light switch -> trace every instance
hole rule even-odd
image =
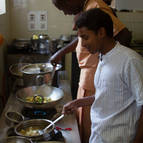
[[[39,30],[47,30],[47,11],[39,11],[38,14],[39,26]]]
[[[37,24],[36,20],[37,22],[37,12],[35,11],[30,11],[28,14],[28,30],[30,31],[37,30],[37,27],[38,29],[36,22]]]

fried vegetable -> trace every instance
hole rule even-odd
[[[29,127],[25,129],[21,129],[20,131],[20,135],[21,134],[25,136],[36,136],[40,135],[39,130],[43,130],[37,127]]]
[[[51,102],[52,100],[50,97],[43,97],[43,99],[39,98],[39,96],[36,97],[36,99],[34,100],[34,96],[29,96],[29,97],[26,97],[26,102],[35,103],[35,100],[36,100],[36,103],[48,103],[48,102]],[[44,99],[44,100],[43,99]],[[43,100],[43,101],[42,101]]]

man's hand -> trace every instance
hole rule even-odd
[[[63,108],[62,113],[65,114],[71,114],[77,110],[78,106],[76,101],[78,100],[74,100],[72,101],[71,101],[64,105]]]
[[[51,57],[49,61],[53,64],[53,65],[58,64],[61,59],[61,56],[58,52],[56,53]]]

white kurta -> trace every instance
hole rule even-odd
[[[90,143],[131,143],[135,135],[137,121],[139,118],[141,109],[141,105],[143,105],[143,58],[138,54],[136,52],[117,43],[115,47],[105,55],[102,56],[102,62],[100,59],[95,75],[94,82],[96,90],[95,100],[91,108],[92,131],[90,139]]]

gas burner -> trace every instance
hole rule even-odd
[[[28,119],[47,119],[51,120],[54,116],[56,113],[57,115],[57,110],[55,108],[41,109],[30,108],[24,107],[22,111],[22,115]]]
[[[50,133],[50,138],[47,139],[47,141],[59,141],[64,142],[65,140],[63,136],[61,131],[54,129],[54,131]],[[45,138],[45,140],[46,140],[46,139]]]

